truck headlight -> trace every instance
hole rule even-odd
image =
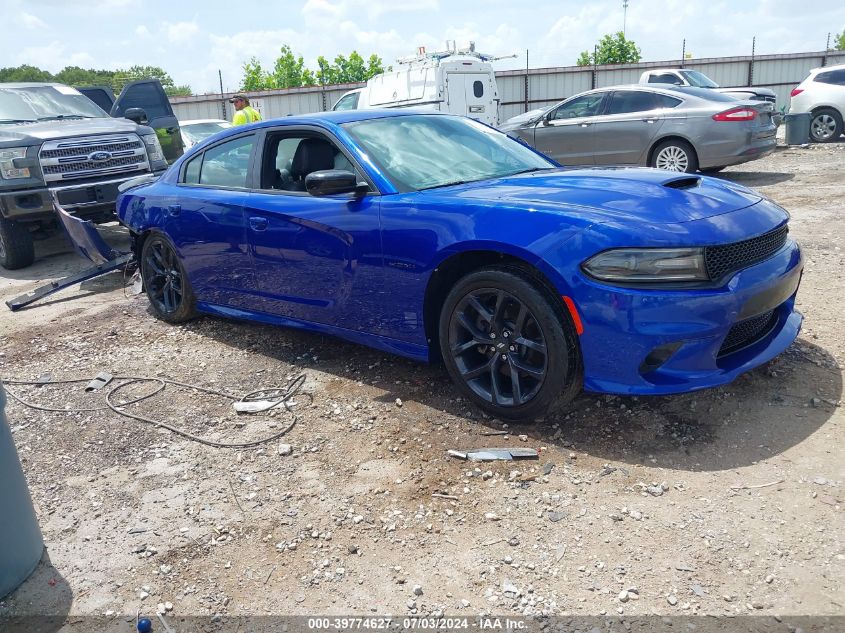
[[[665,249],[654,248],[648,249],[625,248],[608,250],[592,257],[582,264],[583,270],[591,276],[600,280],[621,283],[699,281],[704,281],[709,279],[706,269],[703,249],[697,248]]]
[[[150,162],[165,161],[161,145],[157,135],[153,134],[141,136],[144,142]]]
[[[15,159],[25,159],[27,150],[26,146],[18,148],[14,148],[0,149],[0,179],[18,179],[31,177],[30,170],[28,167],[24,168],[16,167],[14,163]]]

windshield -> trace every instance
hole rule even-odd
[[[193,143],[195,143],[232,126],[227,122],[221,121],[219,122],[207,122],[184,125],[180,126],[182,131]]]
[[[682,71],[683,76],[685,77],[690,86],[702,88],[718,88],[719,86],[705,75],[697,71]]]
[[[556,168],[554,164],[508,136],[470,119],[438,115],[409,115],[345,123],[344,128],[364,149],[400,191],[415,191],[449,185],[501,177],[523,172]]]
[[[109,116],[89,99],[74,89],[66,86],[45,84],[41,86],[27,87],[0,87],[0,124],[5,123],[36,122],[34,121],[85,118],[99,118]]]

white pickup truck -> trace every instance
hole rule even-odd
[[[746,99],[770,102],[774,108],[773,119],[776,125],[780,124],[782,117],[776,106],[776,94],[772,89],[754,86],[742,87],[722,87],[698,70],[671,68],[660,68],[648,70],[642,73],[639,82],[640,84],[657,83],[712,89],[722,93],[728,94],[742,100]]]

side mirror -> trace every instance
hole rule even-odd
[[[553,110],[543,115],[543,116],[541,120],[541,124],[545,126],[550,125],[551,120],[554,118],[555,110]]]
[[[124,114],[124,118],[131,120],[137,124],[144,125],[148,123],[148,118],[147,114],[144,109],[140,108],[128,108]]]
[[[305,182],[306,191],[313,196],[325,196],[338,194],[355,193],[360,195],[364,195],[368,189],[367,183],[359,183],[356,175],[350,171],[333,169],[312,172],[306,177]]]

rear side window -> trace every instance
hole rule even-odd
[[[682,103],[682,100],[672,97],[666,95],[658,94],[654,94],[653,97],[657,103],[657,107],[662,108],[672,108],[676,107]]]
[[[185,167],[183,181],[186,184],[199,184],[200,171],[202,160],[202,153],[189,161]]]
[[[683,85],[681,79],[675,75],[670,73],[662,73],[664,74],[650,75],[648,83],[662,83],[678,85]]]
[[[484,91],[483,83],[480,81],[474,81],[473,86],[473,93],[476,98],[480,98],[483,97]]]
[[[842,86],[845,85],[845,69],[841,70],[826,71],[817,74],[814,80],[816,82],[834,85],[838,85]]]
[[[612,94],[606,113],[610,115],[649,111],[655,109],[656,105],[650,92],[640,91],[617,91]]]

